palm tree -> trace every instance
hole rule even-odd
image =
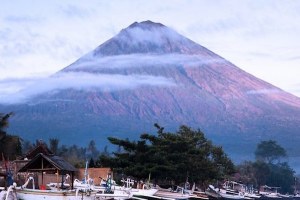
[[[13,115],[12,111],[11,113],[5,114],[0,113],[0,154],[5,156],[11,159],[15,159],[17,155],[20,155],[21,153],[21,145],[20,138],[17,136],[10,135],[6,133],[5,129],[8,127],[9,123],[8,121],[9,117]]]
[[[5,114],[0,113],[0,141],[3,140],[6,135],[6,132],[3,130],[8,127],[9,123],[8,122],[8,118],[12,115],[13,115],[12,111],[11,113]]]

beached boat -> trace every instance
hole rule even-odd
[[[218,191],[219,190],[212,185],[209,185],[205,192],[205,195],[206,193],[209,197],[209,199],[216,199],[221,198],[221,196]]]
[[[80,200],[78,199],[85,200],[94,200],[96,196],[96,192],[89,191],[75,190],[45,190],[35,189],[21,188],[17,188],[16,191],[18,199],[27,200],[39,200],[43,199],[50,200]]]
[[[246,187],[246,185],[244,184],[233,181],[225,181],[223,185],[224,190],[226,190],[225,193],[228,194],[237,195],[238,197],[243,196],[245,200],[246,199],[257,199],[261,197],[261,195],[257,193],[254,192],[253,188],[251,189]]]
[[[38,189],[36,187],[35,189],[34,178],[32,177],[28,177],[27,181],[21,186],[17,187],[14,188],[17,195],[17,199],[28,200],[39,200],[43,199],[50,200],[80,200],[78,199],[85,200],[90,200],[95,199],[97,193],[93,191],[86,188],[70,189],[60,189],[59,187],[51,188],[46,188],[42,187]],[[32,182],[32,188],[27,188],[27,187],[30,182]]]
[[[207,190],[206,189],[206,194],[211,198],[216,198],[233,199],[245,199],[244,195],[243,194],[239,192],[235,192],[229,191],[223,188],[215,188],[214,186],[210,185],[209,186]]]
[[[142,181],[136,181],[130,178],[128,178],[125,180],[123,179],[122,181],[123,183],[125,188],[130,190],[133,195],[133,196],[138,197],[153,197],[153,195],[159,190],[151,187],[149,183],[145,183]]]
[[[190,195],[188,194],[183,194],[178,192],[172,191],[166,191],[158,190],[155,194],[154,196],[159,197],[161,197],[163,199],[189,199],[190,197]]]
[[[91,187],[80,187],[70,190],[55,188],[45,189],[37,189],[33,188],[31,189],[27,188],[29,181],[33,181],[34,179],[30,176],[28,180],[23,186],[19,187],[16,187],[16,191],[18,199],[27,200],[39,200],[43,199],[52,200],[99,200],[110,199],[121,200],[128,199],[132,197],[131,191],[117,189],[109,190],[108,189],[103,187],[103,188],[96,190],[91,189]]]
[[[16,185],[14,184],[7,188],[3,187],[0,187],[0,200],[17,200],[17,195],[15,189]]]
[[[278,193],[278,189],[281,187],[272,187],[265,185],[263,186],[261,186],[259,192],[264,198],[282,198],[282,196]]]
[[[58,156],[51,156],[42,154],[38,154],[29,162],[18,171],[27,174],[39,173],[42,177],[42,180],[38,188],[35,188],[34,177],[28,177],[26,182],[20,187],[16,187],[16,193],[18,199],[27,200],[39,200],[43,199],[48,200],[89,200],[114,199],[122,200],[127,199],[131,197],[131,193],[127,191],[111,190],[107,190],[107,188],[97,189],[92,188],[90,183],[86,182],[79,187],[78,185],[74,186],[74,181],[71,181],[71,184],[68,185],[65,183],[64,176],[69,177],[68,174],[70,174],[71,180],[74,180],[74,172],[77,170],[71,165]],[[62,177],[62,183],[52,183],[44,184],[43,178],[44,172],[55,174]],[[32,181],[32,188],[27,188],[29,181]]]
[[[185,191],[184,188],[178,186],[177,185],[175,189],[169,188],[168,189],[162,188],[158,186],[157,187],[158,191],[154,194],[154,196],[163,198],[164,199],[188,199],[192,196],[190,195],[192,194],[184,192]]]
[[[200,191],[195,191],[190,195],[190,199],[197,199],[208,200],[209,199],[208,195],[204,192]]]
[[[79,179],[75,179],[73,184],[75,189],[87,189],[91,191],[96,192],[95,197],[98,199],[110,199],[121,200],[130,199],[133,195],[131,188],[127,188],[123,186],[117,186],[114,180],[112,180],[110,173],[107,178],[107,180],[102,179],[100,185],[94,185],[94,183],[88,176],[82,181],[77,180]]]

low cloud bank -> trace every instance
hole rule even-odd
[[[81,72],[70,72],[66,73],[59,73],[54,76],[45,78],[36,78],[14,79],[8,79],[0,80],[0,104],[16,104],[25,103],[34,97],[43,94],[51,92],[51,93],[66,89],[85,90],[113,91],[119,90],[132,89],[143,86],[174,86],[175,84],[172,80],[165,77],[158,76],[138,75],[122,75],[100,74],[96,74]]]
[[[110,69],[117,69],[138,67],[157,66],[171,66],[169,67],[175,66],[182,65],[190,67],[198,67],[205,64],[218,63],[227,63],[227,61],[221,58],[217,57],[212,57],[205,55],[198,55],[176,54],[135,54],[123,55],[98,57],[94,57],[91,52],[67,68],[69,70],[78,70],[97,71],[97,69],[107,68]]]

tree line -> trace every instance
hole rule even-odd
[[[272,140],[263,141],[257,145],[255,153],[255,161],[247,161],[237,166],[236,180],[240,181],[249,185],[253,185],[254,187],[258,187],[264,185],[280,187],[280,192],[292,194],[297,189],[295,188],[297,179],[296,179],[294,170],[291,168],[285,160],[287,159],[287,154],[284,148],[277,144],[277,142]]]
[[[86,148],[75,145],[68,146],[59,144],[59,139],[53,138],[46,144],[53,153],[64,158],[76,167],[84,167],[87,159],[89,160],[89,167],[111,167],[116,174],[130,176],[140,179],[144,179],[151,176],[151,179],[160,184],[180,184],[186,181],[194,182],[199,186],[205,187],[209,184],[228,179],[242,182],[249,186],[257,187],[265,185],[281,187],[281,192],[287,193],[292,193],[294,189],[295,179],[295,173],[285,161],[287,157],[286,151],[276,141],[270,140],[259,143],[254,153],[255,157],[255,161],[247,161],[236,166],[220,146],[214,145],[211,141],[206,138],[204,133],[199,129],[195,130],[187,126],[181,126],[175,133],[169,132],[165,132],[163,127],[155,123],[157,130],[157,134],[149,134],[145,133],[141,134],[139,140],[133,141],[111,137],[108,138],[109,142],[116,147],[114,152],[109,152],[107,146],[101,151],[97,150],[95,141],[90,141]],[[8,119],[13,113],[7,114],[0,114],[0,152],[8,157],[12,159],[29,151],[39,144],[40,140],[33,143],[21,140],[19,137],[7,134],[4,130],[8,125]]]

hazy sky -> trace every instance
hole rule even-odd
[[[139,22],[147,20],[163,23],[185,36],[218,54],[244,70],[256,76],[300,97],[300,1],[292,0],[105,0],[53,0],[49,1],[29,0],[0,0],[0,87],[0,92],[12,90],[23,80],[27,83],[33,79],[38,80],[62,69],[115,35],[122,29],[127,27],[135,21]]]

